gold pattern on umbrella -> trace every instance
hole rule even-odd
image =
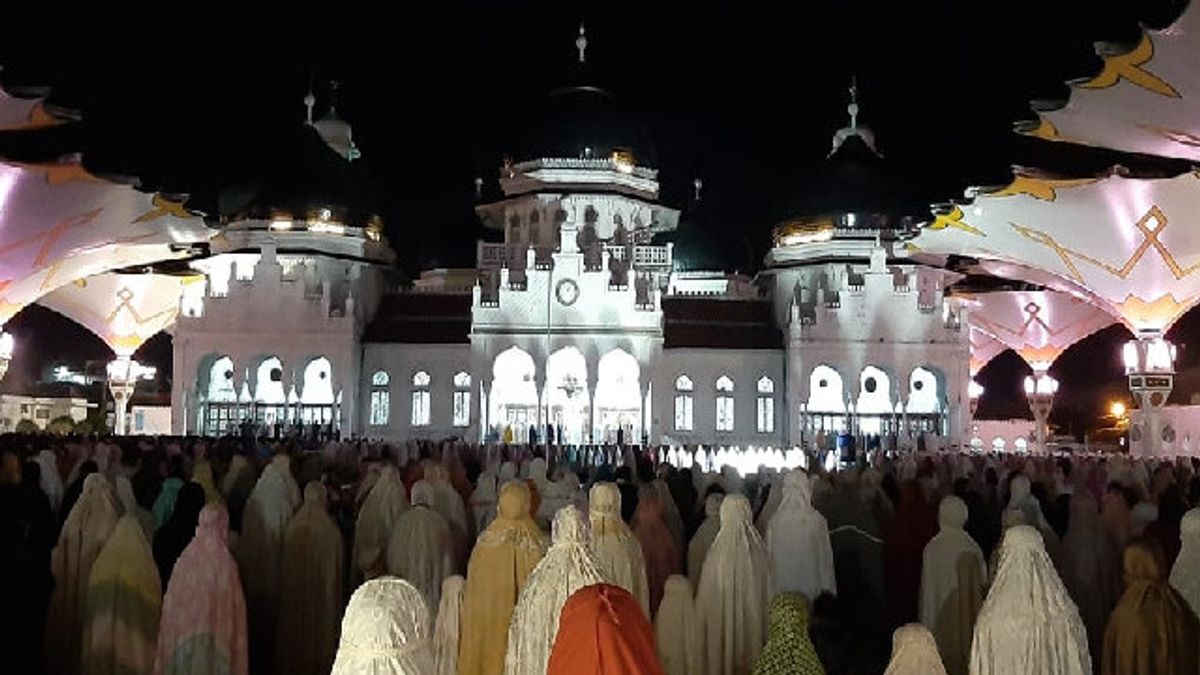
[[[1135,85],[1155,93],[1172,98],[1180,98],[1178,91],[1164,80],[1144,69],[1143,66],[1153,57],[1154,49],[1153,42],[1148,34],[1144,34],[1137,47],[1128,53],[1108,56],[1104,57],[1104,65],[1101,73],[1094,78],[1079,85],[1082,89],[1098,89],[1111,87],[1123,79]]]

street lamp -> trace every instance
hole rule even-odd
[[[1024,391],[1035,420],[1037,446],[1042,453],[1047,451],[1046,443],[1048,419],[1059,384],[1057,380],[1044,372],[1035,372],[1035,376],[1027,376],[1024,380]]]
[[[1173,429],[1162,426],[1161,411],[1172,389],[1175,370],[1176,347],[1157,333],[1140,335],[1123,346],[1122,355],[1130,390],[1137,404],[1139,419],[1130,426],[1131,449],[1144,456],[1158,455],[1162,441],[1173,438]]]
[[[969,408],[972,419],[975,417],[980,399],[986,389],[972,378],[968,385]]]
[[[134,360],[128,355],[118,355],[117,359],[108,363],[106,369],[108,384],[114,399],[115,418],[113,431],[114,435],[123,435],[127,433],[127,408],[137,381],[141,379],[153,379],[156,373],[156,368],[143,365]]]

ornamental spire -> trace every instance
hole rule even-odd
[[[578,60],[581,64],[586,62],[586,51],[588,44],[586,33],[585,24],[581,21],[579,27],[577,39],[575,41],[575,45],[578,51]]]

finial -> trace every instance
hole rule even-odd
[[[588,41],[586,37],[586,32],[584,23],[580,21],[578,36],[575,42],[575,45],[579,53],[578,59],[580,63],[585,63],[586,59],[586,50],[588,45]]]
[[[703,182],[701,178],[697,177],[693,180],[694,193],[694,197],[696,201],[701,201],[701,191],[703,187]]]
[[[857,101],[857,83],[856,76],[852,76],[849,89],[850,97],[850,102],[847,108],[850,118],[850,129],[857,129],[857,116],[859,111],[859,107]]]
[[[303,100],[305,106],[307,110],[306,116],[307,124],[312,126],[313,122],[313,110],[315,103],[315,97],[310,86],[310,88]]]
[[[476,199],[482,199],[482,193],[483,179],[478,176],[474,178],[475,195]]]

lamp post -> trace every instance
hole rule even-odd
[[[149,366],[145,366],[135,361],[128,355],[118,355],[117,359],[108,363],[106,367],[108,386],[113,396],[115,416],[113,434],[118,435],[125,435],[127,431],[127,408],[138,379],[154,379],[156,368]]]
[[[12,335],[6,332],[0,332],[0,378],[2,380],[7,371],[13,355],[14,349],[14,341]]]
[[[973,421],[977,411],[979,401],[985,390],[986,389],[972,378],[968,384],[969,410]]]
[[[1174,437],[1174,431],[1170,426],[1162,427],[1161,411],[1173,387],[1174,369],[1177,348],[1158,333],[1140,336],[1126,343],[1123,348],[1122,355],[1130,390],[1137,404],[1138,411],[1130,428],[1131,452],[1144,456],[1153,456],[1159,454],[1164,441],[1170,442]]]
[[[1053,400],[1058,388],[1058,381],[1043,371],[1032,376],[1027,376],[1024,380],[1024,390],[1035,420],[1037,447],[1039,451],[1044,453],[1048,450],[1046,445],[1048,418],[1053,406]]]

